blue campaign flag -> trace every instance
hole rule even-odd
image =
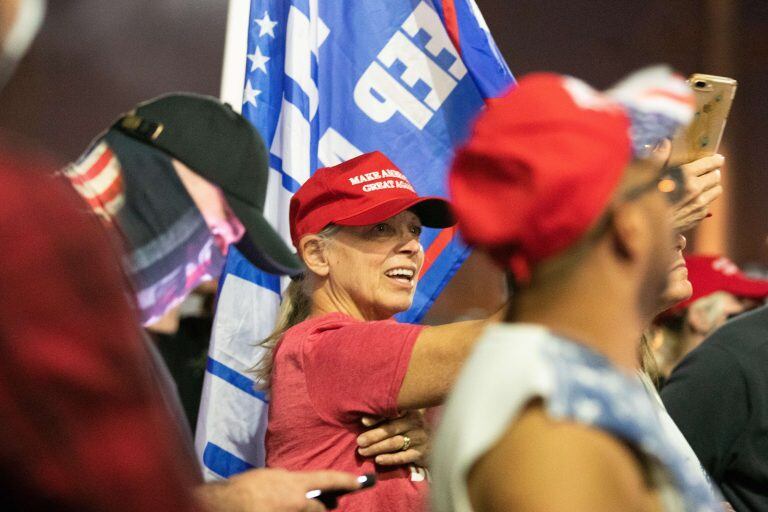
[[[270,149],[270,180],[265,215],[287,241],[289,198],[318,167],[334,165],[365,152],[378,150],[390,157],[422,195],[446,195],[446,172],[455,148],[468,134],[470,123],[488,97],[495,97],[515,82],[473,0],[357,0],[348,3],[335,0],[250,0],[250,17],[241,21],[249,26],[241,113],[256,125]],[[254,380],[248,371],[259,359],[258,341],[270,334],[280,299],[280,280],[254,268],[234,249],[229,253],[221,285],[197,432],[196,445],[208,478],[226,477],[264,462],[262,437],[265,428],[267,397],[253,390]],[[425,229],[421,239],[427,255],[412,308],[399,316],[400,321],[418,322],[466,257],[467,250],[453,230]]]

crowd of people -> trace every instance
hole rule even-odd
[[[0,391],[0,490],[6,510],[212,511],[317,512],[335,504],[342,511],[755,511],[768,510],[768,337],[767,281],[747,277],[728,259],[684,255],[687,233],[703,220],[721,192],[722,155],[675,162],[670,141],[694,116],[691,91],[681,77],[662,67],[639,71],[604,93],[575,78],[548,73],[530,74],[488,105],[475,120],[469,138],[457,148],[449,174],[450,199],[420,196],[392,156],[373,151],[315,172],[290,199],[290,247],[263,216],[268,177],[268,153],[260,134],[241,116],[214,98],[175,93],[141,103],[97,137],[78,161],[55,171],[43,152],[2,133],[0,140],[0,237],[4,242]],[[250,469],[223,481],[203,483],[177,387],[156,345],[162,322],[204,281],[217,278],[232,245],[260,270],[290,277],[274,333],[259,343],[266,350],[252,370],[270,402],[265,468]],[[401,323],[392,318],[410,307],[424,262],[421,229],[453,226],[474,249],[486,253],[505,272],[509,299],[490,318],[432,326]],[[1,0],[0,5],[0,87],[39,26],[43,1]],[[363,473],[376,476],[372,488],[360,489]],[[155,339],[142,327],[155,324]]]

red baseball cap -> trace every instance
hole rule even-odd
[[[692,285],[693,292],[690,298],[676,305],[673,309],[678,310],[686,308],[695,301],[718,291],[724,291],[741,298],[763,299],[768,296],[768,280],[754,279],[747,277],[736,264],[726,257],[714,255],[689,255],[685,258],[688,271],[688,278]]]
[[[381,222],[405,210],[412,210],[426,227],[443,228],[454,225],[455,221],[450,203],[443,198],[419,196],[405,175],[382,152],[374,151],[359,156],[335,166],[318,169],[299,189],[291,199],[289,216],[291,237],[294,246],[298,249],[301,238],[308,234],[318,233],[330,224],[349,226],[361,226]]]
[[[527,76],[478,116],[470,138],[457,152],[449,177],[451,199],[462,235],[469,244],[482,247],[504,267],[512,270],[519,280],[527,280],[534,265],[570,247],[592,227],[606,208],[632,156],[629,116],[619,103],[575,78],[552,74],[540,73]]]

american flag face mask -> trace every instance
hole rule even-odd
[[[203,217],[174,169],[171,158],[161,151],[143,144],[119,132],[110,131],[95,142],[78,161],[65,169],[63,173],[95,213],[101,217],[110,228],[118,232],[123,243],[124,267],[132,283],[144,326],[153,323],[178,304],[199,284],[220,275],[225,259]]]

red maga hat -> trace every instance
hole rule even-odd
[[[678,310],[686,308],[695,301],[718,291],[724,291],[740,298],[762,299],[768,296],[768,281],[761,279],[752,279],[743,274],[736,264],[726,257],[713,255],[708,256],[702,255],[690,255],[685,257],[688,270],[688,278],[692,285],[693,293],[690,298],[676,305],[673,309]]]
[[[376,151],[362,155],[335,166],[318,169],[293,196],[290,203],[290,228],[293,245],[298,249],[301,238],[308,234],[318,233],[330,224],[349,226],[360,226],[381,222],[405,210],[412,210],[426,227],[441,228],[452,226],[455,222],[450,204],[440,197],[419,197],[405,175],[381,152]]]
[[[527,280],[534,265],[570,247],[590,229],[606,208],[632,156],[629,117],[621,105],[577,79],[553,74],[540,73],[527,76],[503,96],[489,105],[476,121],[469,141],[458,150],[449,177],[451,199],[461,232],[468,243],[485,248],[503,267],[510,268],[519,280]]]

